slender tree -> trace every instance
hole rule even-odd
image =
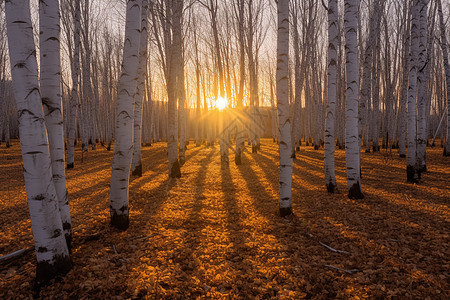
[[[346,160],[348,195],[349,199],[363,199],[364,196],[361,190],[360,175],[360,152],[358,136],[358,111],[359,89],[359,75],[358,52],[358,39],[357,34],[358,30],[359,8],[359,0],[345,0],[344,13],[345,37],[346,59],[347,89],[346,87]]]
[[[447,89],[447,123],[446,142],[444,148],[444,156],[450,156],[450,69],[449,58],[448,45],[446,35],[446,29],[443,16],[441,0],[437,0],[438,6],[438,12],[440,25],[441,39],[440,43],[441,45],[443,56],[445,74]]]
[[[31,221],[35,245],[37,263],[36,280],[38,284],[47,282],[55,276],[68,272],[71,268],[71,261],[63,230],[63,226],[59,209],[58,197],[52,177],[52,165],[47,134],[47,129],[45,124],[38,80],[38,71],[35,46],[34,44],[29,1],[25,0],[6,1],[7,32],[10,55],[10,61],[14,92],[18,111],[20,141],[24,168],[24,175]]]
[[[129,182],[130,168],[133,151],[133,125],[134,99],[136,92],[137,80],[136,82],[139,62],[138,56],[140,40],[140,18],[141,0],[128,0],[127,4],[125,34],[125,39],[123,51],[123,59],[121,69],[121,75],[118,88],[117,111],[115,131],[115,141],[110,190],[110,205],[111,225],[121,230],[126,230],[129,225]]]
[[[46,127],[48,134],[53,180],[56,190],[63,227],[65,236],[69,250],[71,243],[71,223],[68,199],[68,193],[66,188],[65,171],[64,132],[62,114],[61,83],[60,78],[61,69],[60,64],[60,25],[59,4],[59,0],[41,0],[39,4],[40,44],[40,89],[45,116]]]
[[[408,116],[407,135],[408,139],[407,162],[407,180],[410,182],[416,182],[420,178],[420,174],[417,165],[416,153],[417,149],[417,132],[416,127],[417,125],[416,108],[417,80],[417,71],[419,50],[420,12],[420,5],[422,0],[413,0],[412,11],[411,40],[411,49],[409,59],[410,59],[409,66],[410,67],[409,74],[408,101]]]
[[[147,29],[148,17],[148,0],[142,0],[141,19],[140,41],[139,52],[139,60],[137,84],[136,92],[134,102],[134,134],[132,168],[132,174],[141,177],[142,175],[141,143],[142,131],[142,120],[145,89],[145,85],[147,65],[148,33]]]
[[[73,59],[71,67],[72,79],[72,88],[70,98],[70,110],[68,142],[67,163],[67,168],[69,169],[74,167],[74,151],[76,136],[76,124],[77,108],[78,86],[78,82],[80,62],[79,58],[80,52],[80,42],[81,44],[80,35],[81,25],[80,20],[81,16],[80,5],[80,0],[74,0],[74,8],[72,11],[74,14],[74,50]]]
[[[335,150],[335,129],[334,129],[336,105],[337,91],[337,61],[338,27],[338,5],[337,0],[329,0],[328,3],[328,102],[326,110],[326,125],[324,143],[325,182],[329,193],[334,193],[336,187],[334,154]]]
[[[292,214],[292,200],[291,196],[292,176],[292,167],[293,163],[291,141],[291,123],[289,115],[289,84],[288,80],[289,72],[289,0],[278,0],[277,7],[278,23],[277,46],[277,70],[276,74],[277,80],[276,90],[280,137],[279,147],[280,167],[279,190],[279,210],[282,217]]]

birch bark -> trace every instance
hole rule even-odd
[[[345,44],[346,52],[346,71],[347,77],[346,100],[346,157],[347,183],[349,191],[348,196],[351,199],[363,199],[364,196],[361,190],[360,177],[360,152],[358,134],[358,112],[359,90],[359,75],[358,52],[358,42],[357,38],[359,13],[359,0],[345,0],[344,5]]]
[[[121,75],[118,88],[117,110],[115,132],[115,140],[110,191],[110,205],[111,225],[121,230],[126,230],[129,225],[129,210],[128,206],[129,200],[129,182],[130,168],[133,150],[133,123],[134,101],[137,83],[136,81],[139,62],[138,54],[139,50],[140,34],[140,18],[141,0],[128,0],[127,4],[125,34],[125,39],[123,51],[123,59],[121,69]]]
[[[139,54],[139,61],[137,83],[136,93],[134,99],[134,133],[132,165],[131,169],[134,176],[142,177],[142,168],[141,147],[143,103],[145,92],[145,82],[147,74],[147,55],[148,33],[147,29],[148,19],[148,0],[142,0],[141,17],[141,22]]]
[[[33,234],[35,242],[36,257],[37,261],[36,280],[38,284],[47,282],[57,275],[67,273],[71,268],[71,261],[65,238],[63,234],[63,226],[58,206],[58,198],[52,179],[52,165],[47,134],[38,82],[38,70],[30,12],[30,5],[28,0],[6,1],[6,12],[8,43],[9,44],[11,72],[15,97],[18,111],[20,141],[24,168],[24,176]]]
[[[337,0],[329,0],[328,3],[328,101],[326,109],[326,125],[324,141],[324,158],[325,182],[328,192],[334,193],[336,187],[335,170],[335,128],[334,130],[335,120],[336,103],[337,93],[337,51],[338,29],[337,25],[338,19],[338,5]]]
[[[291,141],[291,121],[289,117],[289,84],[288,80],[289,70],[289,0],[278,0],[277,8],[278,16],[277,54],[277,73],[276,71],[277,83],[276,87],[277,93],[277,103],[279,123],[280,138],[279,147],[280,167],[279,190],[279,210],[282,217],[292,214],[292,200],[291,196],[292,176],[292,167],[293,163]]]

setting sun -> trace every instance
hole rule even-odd
[[[216,108],[220,109],[218,110],[222,110],[224,109],[228,106],[228,102],[226,98],[222,97],[220,97],[216,100],[215,104]]]

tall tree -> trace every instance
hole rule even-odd
[[[419,45],[417,79],[417,119],[418,123],[417,128],[417,167],[420,172],[426,172],[426,148],[427,140],[426,123],[427,93],[428,85],[426,72],[428,63],[427,54],[427,34],[428,30],[427,21],[428,0],[422,0],[421,3],[419,15]]]
[[[71,243],[71,223],[68,199],[68,193],[66,188],[65,173],[64,131],[62,113],[61,85],[60,46],[60,25],[59,4],[59,0],[40,0],[39,5],[40,43],[40,89],[45,117],[45,121],[48,134],[53,180],[55,187],[59,204],[59,208],[65,236],[69,250]]]
[[[293,162],[291,142],[291,124],[289,110],[289,84],[288,80],[289,72],[289,0],[278,0],[277,7],[278,24],[277,45],[277,66],[276,77],[277,79],[276,90],[280,137],[279,146],[280,167],[279,188],[279,210],[282,217],[292,214],[292,200],[291,196],[292,176],[292,170]]]
[[[139,62],[136,92],[134,102],[134,134],[132,166],[132,175],[142,176],[141,142],[142,130],[142,123],[143,107],[145,91],[145,82],[147,74],[147,55],[148,33],[147,29],[148,17],[148,0],[142,0],[141,19],[140,41],[139,52]]]
[[[326,124],[324,146],[325,182],[329,193],[334,193],[336,187],[335,170],[335,161],[334,157],[335,147],[335,131],[334,127],[335,121],[336,101],[337,95],[337,61],[338,27],[338,5],[337,0],[329,0],[328,3],[328,102],[326,110]]]
[[[136,91],[137,81],[136,81],[139,63],[140,25],[140,20],[141,0],[128,0],[126,11],[125,39],[123,51],[123,59],[121,69],[121,75],[118,88],[117,111],[115,131],[115,141],[110,190],[110,205],[111,225],[121,230],[126,230],[129,225],[129,184],[130,166],[132,158],[133,148],[133,124],[134,102]]]
[[[74,168],[74,151],[76,136],[76,121],[77,109],[78,87],[78,81],[80,62],[79,58],[80,52],[80,35],[81,25],[80,20],[81,16],[80,5],[80,0],[74,0],[74,7],[71,11],[74,15],[74,52],[72,60],[71,70],[72,76],[72,88],[70,96],[70,110],[68,142],[67,163],[67,168]]]
[[[30,5],[28,0],[12,0],[6,2],[7,31],[10,54],[10,61],[14,92],[18,111],[20,141],[23,161],[26,190],[35,245],[37,263],[36,280],[38,284],[47,282],[55,276],[68,272],[71,268],[71,261],[63,230],[63,226],[59,209],[58,197],[52,177],[52,165],[45,122],[44,118],[38,79],[38,70],[30,11]],[[43,19],[44,23],[48,24],[49,20]]]
[[[448,45],[446,35],[446,29],[443,16],[441,0],[437,0],[438,4],[438,11],[440,26],[441,36],[441,40],[440,42],[442,50],[443,56],[445,74],[447,89],[447,123],[446,142],[444,148],[444,156],[450,156],[450,69],[449,58]]]
[[[410,182],[416,182],[421,177],[417,165],[416,155],[417,147],[417,128],[416,130],[417,122],[416,111],[417,79],[417,73],[419,49],[420,13],[421,0],[413,0],[412,11],[411,40],[411,49],[409,59],[410,59],[409,66],[410,67],[409,74],[408,101],[408,116],[407,135],[408,139],[407,162],[407,180]]]
[[[363,199],[364,197],[361,189],[360,178],[360,152],[358,134],[358,112],[359,90],[359,74],[358,51],[358,38],[359,0],[345,0],[344,5],[345,44],[346,52],[346,71],[347,77],[346,100],[346,160],[348,195],[349,199]]]

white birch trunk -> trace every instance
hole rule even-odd
[[[14,91],[18,112],[19,130],[24,170],[26,189],[35,246],[37,262],[36,279],[37,283],[43,283],[60,274],[68,272],[72,267],[66,242],[63,233],[63,227],[59,210],[57,194],[52,179],[52,169],[46,128],[44,118],[38,80],[38,71],[31,19],[29,1],[25,0],[6,1],[6,9],[7,31],[10,54],[11,71]]]
[[[450,156],[450,67],[449,60],[448,45],[446,37],[446,30],[443,16],[441,0],[437,0],[438,2],[438,10],[440,26],[441,36],[441,46],[443,54],[444,66],[445,74],[447,89],[447,125],[446,140],[444,148],[444,156]]]
[[[110,205],[111,225],[121,230],[126,230],[129,225],[129,210],[128,206],[129,200],[129,183],[130,167],[133,150],[133,123],[134,99],[136,92],[137,81],[136,81],[139,62],[138,58],[140,37],[140,16],[141,0],[128,0],[127,4],[124,47],[123,52],[123,60],[121,68],[121,75],[118,88],[117,113],[115,131],[115,141],[110,190]]]
[[[357,38],[359,13],[359,0],[345,0],[344,19],[345,27],[346,61],[347,86],[346,91],[346,161],[348,193],[349,199],[363,199],[364,196],[361,190],[360,177],[360,153],[358,133],[358,112],[359,90],[359,74],[358,51],[358,42]]]
[[[277,9],[278,7],[278,24],[277,47],[277,70],[276,74],[277,82],[276,88],[277,92],[277,103],[279,123],[280,138],[279,147],[280,167],[279,190],[279,210],[282,217],[292,214],[292,200],[291,196],[292,176],[292,167],[293,163],[291,141],[291,122],[289,116],[289,84],[288,80],[289,68],[289,0],[278,0]]]
[[[412,13],[411,42],[410,63],[408,95],[408,112],[407,135],[408,139],[407,162],[407,180],[410,182],[417,182],[420,176],[418,172],[416,159],[417,139],[417,133],[416,126],[417,126],[416,111],[417,75],[418,55],[419,49],[420,11],[420,4],[421,0],[413,0]]]
[[[407,121],[406,116],[408,92],[409,76],[409,63],[410,41],[410,13],[405,11],[405,19],[407,23],[404,35],[404,43],[405,51],[404,49],[403,68],[402,89],[401,96],[399,124],[399,156],[402,158],[406,157],[406,127]],[[409,11],[408,7],[405,7],[404,10]]]
[[[333,193],[335,192],[336,185],[335,172],[335,130],[334,128],[335,122],[336,100],[337,96],[337,39],[339,38],[338,33],[338,5],[337,0],[329,0],[328,3],[328,103],[326,109],[326,125],[324,141],[324,159],[325,181],[328,192]]]
[[[40,39],[40,89],[44,110],[46,126],[47,127],[53,179],[59,204],[59,208],[66,240],[69,250],[71,249],[71,223],[68,199],[68,193],[66,188],[65,175],[65,158],[64,131],[62,113],[61,84],[60,77],[61,72],[60,61],[60,25],[59,0],[41,0],[39,3]]]
[[[142,126],[143,104],[145,89],[145,85],[147,65],[147,55],[148,33],[147,29],[148,9],[148,0],[142,0],[141,19],[140,44],[139,49],[139,62],[137,84],[136,93],[134,99],[134,140],[133,144],[134,146],[131,171],[132,169],[132,175],[142,177],[141,141],[142,131],[141,132]]]
[[[419,30],[419,51],[418,64],[417,87],[417,113],[418,123],[417,130],[418,128],[417,137],[417,167],[420,172],[426,172],[426,145],[427,141],[426,120],[426,108],[428,83],[426,79],[426,66],[429,62],[427,60],[427,36],[428,38],[427,16],[428,0],[421,0],[419,21],[420,23]]]
[[[69,126],[68,143],[67,164],[67,168],[69,169],[74,167],[74,151],[76,135],[76,123],[77,107],[78,85],[78,78],[80,62],[79,63],[80,47],[80,33],[81,27],[80,20],[81,16],[80,5],[80,0],[75,0],[74,31],[74,51],[72,69],[71,68],[72,76],[72,88],[70,98],[70,111]]]
[[[169,56],[169,67],[167,83],[168,105],[168,132],[167,136],[168,142],[168,152],[169,174],[171,178],[181,178],[180,164],[178,158],[178,119],[177,96],[177,78],[178,56],[179,54],[174,40],[168,52]],[[175,21],[170,16],[171,11],[170,7],[166,7],[166,17],[170,20]]]

